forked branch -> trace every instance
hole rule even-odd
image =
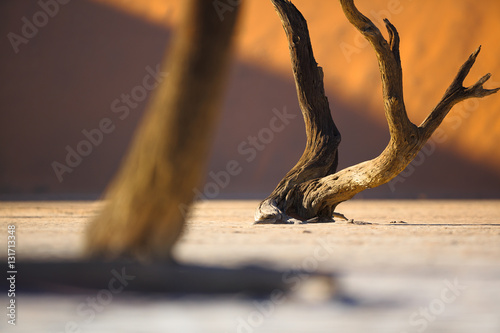
[[[369,42],[373,47],[377,55],[381,76],[385,113],[389,126],[390,133],[393,140],[404,140],[409,135],[415,135],[416,128],[408,118],[404,102],[403,89],[402,69],[399,50],[400,38],[395,26],[390,23],[388,19],[384,19],[384,21],[390,37],[389,43],[387,42],[378,28],[365,16],[355,7],[353,0],[340,0],[343,11],[350,22]]]
[[[487,90],[482,85],[490,78],[490,74],[485,75],[473,86],[464,89],[463,83],[479,53],[480,49],[476,50],[462,67],[442,99],[422,124],[418,127],[409,120],[404,103],[402,72],[399,48],[400,38],[396,28],[386,18],[384,21],[389,34],[389,42],[385,39],[379,29],[355,7],[353,0],[340,0],[341,7],[350,23],[361,32],[373,47],[377,56],[382,84],[385,113],[391,136],[390,142],[382,153],[376,158],[324,176],[305,174],[295,167],[293,180],[288,173],[272,194],[260,204],[256,214],[256,222],[261,223],[281,223],[321,221],[327,221],[339,215],[333,211],[339,203],[348,200],[361,191],[387,183],[399,174],[414,158],[456,103],[471,98],[481,98],[497,92],[500,88]],[[294,32],[305,26],[305,22],[291,2],[283,0],[272,0],[279,14],[288,37],[290,47],[292,51],[297,40],[290,38],[290,31]],[[304,87],[306,83],[300,79],[314,74],[309,67],[298,68],[297,53],[291,52],[299,100],[307,93],[311,94],[311,85]],[[310,126],[315,126],[306,120],[306,132],[308,136],[308,145],[303,156],[310,156],[315,149],[309,145]],[[310,104],[310,108],[304,117],[322,112]],[[328,152],[333,156],[337,156],[337,146]],[[280,187],[283,182],[294,186]],[[300,39],[310,43],[308,36]],[[312,53],[312,48],[309,44],[307,48]]]
[[[463,86],[465,78],[466,78],[475,62],[481,50],[481,46],[479,46],[477,50],[472,53],[467,61],[463,64],[455,78],[436,107],[423,122],[419,127],[423,138],[428,139],[441,123],[454,105],[464,100],[475,97],[480,98],[488,96],[498,92],[500,88],[492,89],[486,89],[482,86],[492,77],[490,73],[486,74],[473,85],[467,88]]]

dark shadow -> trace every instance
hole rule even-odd
[[[241,174],[232,177],[227,187],[221,188],[221,194],[217,198],[262,198],[267,196],[297,161],[301,155],[305,146],[305,134],[304,125],[297,101],[295,86],[292,75],[284,77],[247,64],[238,63],[233,66],[232,76],[222,119],[216,139],[212,158],[209,165],[208,172],[218,173],[224,170],[226,161],[237,160],[242,168]],[[431,154],[425,154],[409,167],[397,182],[362,192],[355,198],[500,198],[500,174],[463,158],[438,146]],[[374,158],[382,152],[389,140],[388,126],[381,126],[368,116],[369,112],[352,101],[347,101],[338,97],[326,86],[328,98],[334,119],[342,135],[342,142],[339,149],[339,169]],[[281,110],[285,108],[297,117],[291,120],[282,132],[275,133],[273,140],[261,150],[254,149],[256,153],[255,158],[249,162],[245,158],[253,156],[239,153],[238,146],[242,144],[249,148],[249,136],[258,137],[258,133],[269,126],[270,120],[274,117],[273,108]],[[215,183],[215,179],[207,175],[207,182]],[[201,186],[200,192],[204,192]]]
[[[324,283],[327,289],[331,290],[332,295],[337,291],[335,277],[331,274],[298,270],[282,271],[256,266],[250,266],[238,268],[228,268],[208,266],[183,265],[159,262],[143,264],[132,261],[119,260],[110,262],[94,261],[60,261],[56,262],[28,261],[17,264],[20,274],[6,272],[15,278],[16,292],[24,293],[29,292],[44,292],[68,294],[84,294],[101,290],[134,292],[176,295],[209,294],[237,294],[255,297],[264,297],[278,292],[282,295],[310,282],[315,283]],[[5,290],[9,290],[10,280],[2,279],[0,286]],[[7,262],[3,262],[3,267],[8,267]]]

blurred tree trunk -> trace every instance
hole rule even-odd
[[[189,0],[186,4],[183,22],[179,28],[168,56],[164,61],[163,68],[168,74],[166,80],[157,88],[120,169],[105,193],[105,206],[97,218],[90,223],[87,230],[87,250],[91,256],[102,258],[130,257],[135,259],[170,260],[172,247],[181,234],[185,220],[185,207],[192,202],[194,194],[193,189],[200,184],[211,144],[211,139],[221,106],[221,97],[224,89],[230,58],[230,47],[238,13],[239,1],[228,4],[222,12],[214,6],[213,1],[203,0]]]

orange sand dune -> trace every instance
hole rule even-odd
[[[418,125],[436,104],[452,80],[459,67],[479,45],[483,45],[483,51],[468,80],[469,85],[481,76],[489,72],[494,73],[488,87],[500,87],[500,46],[498,42],[500,29],[500,2],[492,0],[479,2],[472,0],[455,1],[451,0],[434,1],[430,0],[415,1],[407,0],[357,0],[357,7],[382,28],[381,21],[387,17],[397,26],[402,39],[401,52],[404,71],[407,109],[412,120]],[[375,57],[370,47],[349,24],[341,11],[338,1],[318,1],[296,0],[295,4],[307,19],[317,62],[324,68],[326,88],[350,103],[358,103],[366,108],[366,115],[384,123],[380,92],[381,88]],[[500,97],[494,97],[481,101],[472,101],[456,107],[443,126],[449,138],[444,145],[473,161],[486,164],[496,170],[500,170],[500,150],[495,148],[500,139]],[[290,67],[286,41],[278,19],[269,0],[252,0],[245,2],[241,27],[238,37],[238,57],[267,69],[284,73],[290,73]],[[167,1],[155,0],[137,2],[122,0],[95,0],[100,2],[113,5],[157,23],[169,26],[175,24],[179,18],[181,2],[172,0]]]

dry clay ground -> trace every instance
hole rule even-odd
[[[251,263],[257,263],[288,271],[296,268],[337,273],[338,293],[333,299],[313,300],[301,297],[300,291],[279,299],[251,300],[239,297],[198,297],[174,298],[124,294],[112,299],[99,298],[99,294],[93,295],[98,303],[92,307],[88,296],[35,295],[17,295],[18,317],[16,326],[7,325],[6,315],[0,321],[0,332],[301,332],[500,332],[500,201],[376,201],[355,200],[339,205],[338,210],[358,222],[368,222],[372,224],[339,222],[335,223],[285,226],[271,225],[252,225],[256,201],[214,201],[198,203],[189,219],[185,234],[176,248],[176,256],[181,262],[235,267]],[[81,256],[85,225],[99,210],[101,202],[2,202],[0,208],[1,248],[6,249],[7,224],[17,225],[17,262],[32,259],[77,258]],[[7,299],[6,291],[1,293],[0,299],[4,310]],[[292,281],[299,291],[302,281]],[[4,261],[6,251],[1,251]]]

